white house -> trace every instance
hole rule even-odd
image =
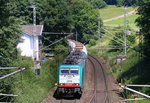
[[[23,41],[17,45],[17,49],[18,47],[21,51],[21,55],[24,56],[31,57],[36,60],[39,60],[40,52],[41,38],[40,39],[41,35],[42,37],[43,25],[35,25],[37,26],[29,25],[22,25],[21,28],[22,28],[22,32],[23,36],[21,37]]]

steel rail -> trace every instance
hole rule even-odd
[[[96,77],[96,72],[94,64],[90,58],[88,56],[88,58],[92,64],[92,65],[94,72],[94,92],[92,97],[89,102],[89,103],[93,103],[92,102],[94,98],[95,96],[96,98],[96,90],[97,86]]]
[[[103,102],[101,103],[105,103],[105,102],[107,99],[107,93],[106,91],[106,95]],[[94,57],[90,55],[90,57],[97,61],[98,65],[99,64],[99,60],[98,62]],[[101,65],[100,64],[100,66],[101,66]],[[104,80],[105,82],[105,79]],[[96,96],[96,95],[95,94],[95,96]]]
[[[63,99],[62,100],[61,98],[60,103],[63,103]]]
[[[70,103],[77,103],[77,99],[72,100],[75,101]],[[63,103],[64,99],[62,99],[61,98],[60,103]],[[66,102],[65,101],[65,103],[66,103]]]
[[[96,60],[101,67],[101,69],[103,73],[104,79],[106,90],[106,96],[103,102],[101,103],[106,103],[106,100],[108,100],[108,103],[111,103],[109,93],[108,94],[108,89],[106,77],[103,66],[102,65],[98,59],[91,55],[90,55],[92,58]]]

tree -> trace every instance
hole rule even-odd
[[[78,33],[78,40],[81,41],[86,41],[92,37],[93,39],[94,35],[93,37],[94,32],[97,30],[98,13],[87,1],[83,0],[40,0],[35,0],[35,3],[37,7],[36,10],[37,16],[37,24],[43,24],[44,26],[44,31],[49,32],[71,32]],[[11,15],[21,19],[26,22],[22,22],[25,23],[32,24],[32,18],[33,12],[32,14],[32,9],[29,9],[29,4],[28,0],[16,0],[20,2],[14,2],[13,6],[15,11],[10,13],[12,14]],[[55,36],[49,35],[44,35],[43,41],[45,46],[51,44],[51,42],[52,42],[61,38],[65,36],[63,35],[59,35]],[[27,6],[25,7],[23,9],[23,6]],[[28,17],[26,16],[29,15]],[[17,12],[17,16],[16,14]],[[91,31],[92,29],[92,33]]]
[[[90,2],[96,10],[97,9],[98,9],[106,7],[108,5],[104,2],[106,1],[100,0],[91,0]]]
[[[16,54],[17,52],[16,47],[18,42],[20,38],[20,29],[19,20],[13,17],[10,17],[9,11],[12,11],[9,8],[8,3],[10,3],[9,0],[1,0],[0,7],[0,16],[1,14],[0,23],[0,66],[7,66],[14,58],[17,54]]]
[[[138,1],[139,0],[104,0],[107,4],[111,5],[124,6],[129,6],[136,5]]]
[[[139,2],[140,7],[138,9],[138,14],[140,15],[137,20],[136,19],[137,24],[141,29],[140,28],[141,34],[145,35],[144,36],[144,48],[143,46],[144,53],[147,58],[150,58],[150,46],[149,48],[150,42],[150,18],[149,20],[150,16],[150,12],[149,14],[150,10],[150,1],[148,0],[143,0]]]
[[[116,0],[103,0],[109,5],[115,5],[116,4]]]
[[[116,2],[117,4],[115,5],[119,6],[123,6],[124,5],[124,1],[123,3],[124,0],[116,0]]]
[[[98,18],[98,14],[96,10],[94,10],[92,6],[87,2],[83,0],[74,0],[70,6],[71,9],[70,9],[72,13],[73,20],[73,24],[74,30],[75,31],[78,33],[78,40],[84,42],[88,41],[90,39],[94,38],[94,34],[95,34],[98,27],[97,26]],[[102,21],[101,24],[102,26]]]
[[[114,47],[116,47],[116,48],[121,48],[121,47],[124,47],[124,44],[118,40],[116,39],[116,37],[122,40],[122,41],[124,41],[124,36],[123,36],[124,35],[123,32],[119,32],[115,34],[115,37],[113,38],[113,40],[111,40],[110,44]],[[135,43],[135,38],[136,37],[135,34],[131,34],[131,35],[126,35],[126,38],[127,40],[126,40],[127,44],[131,45]],[[118,41],[118,42],[117,42]]]
[[[0,17],[1,15],[0,22],[0,67],[5,66],[9,66],[12,62],[13,60],[17,58],[17,51],[16,47],[18,42],[19,42],[20,36],[20,27],[19,23],[20,21],[14,17],[11,17],[10,14],[11,9],[9,8],[9,4],[12,3],[10,0],[0,0]],[[13,81],[11,77],[10,79],[8,79],[4,81],[0,81],[0,92],[3,93],[12,93],[11,89],[13,85]],[[0,71],[0,76],[2,76],[6,74],[10,73],[10,70],[5,71],[1,70]],[[0,101],[5,102],[7,101],[5,100],[3,100],[5,99],[9,99],[7,98],[5,98],[0,100]],[[3,97],[0,97],[1,98]]]

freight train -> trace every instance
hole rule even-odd
[[[84,45],[80,43],[73,40],[69,40],[68,42],[69,42],[70,53],[62,63],[62,64],[59,65],[58,70],[58,84],[57,93],[59,96],[66,95],[72,95],[78,98],[80,98],[82,94],[83,87],[84,81],[84,75],[86,66],[87,56],[87,51]]]

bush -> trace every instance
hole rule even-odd
[[[15,76],[14,88],[13,89],[14,94],[20,95],[14,101],[14,102],[19,103],[38,103],[42,101],[47,95],[50,90],[54,85],[57,81],[57,66],[58,66],[55,60],[51,60],[49,59],[41,65],[41,71],[40,75],[35,75],[35,72],[33,68],[32,70],[33,65],[30,65],[33,63],[31,59],[27,58],[24,58],[19,64],[27,68],[26,69],[26,70],[21,73],[19,73],[16,75]]]
[[[117,38],[118,38],[124,42],[124,33],[123,32],[120,32],[115,34],[115,37],[113,38],[113,40],[111,40],[110,44],[115,47],[117,48],[120,48],[124,46],[124,44],[120,41]],[[126,35],[126,41],[128,45],[131,45],[135,43],[135,37],[137,36],[135,34]],[[118,41],[118,42],[115,42]],[[118,49],[115,49],[118,50]],[[116,37],[118,37],[116,38]]]
[[[89,41],[89,45],[92,46],[96,45],[96,40],[92,39]]]
[[[100,0],[91,0],[90,2],[96,10],[97,9],[98,9],[106,7],[108,5],[104,2],[106,1]]]

